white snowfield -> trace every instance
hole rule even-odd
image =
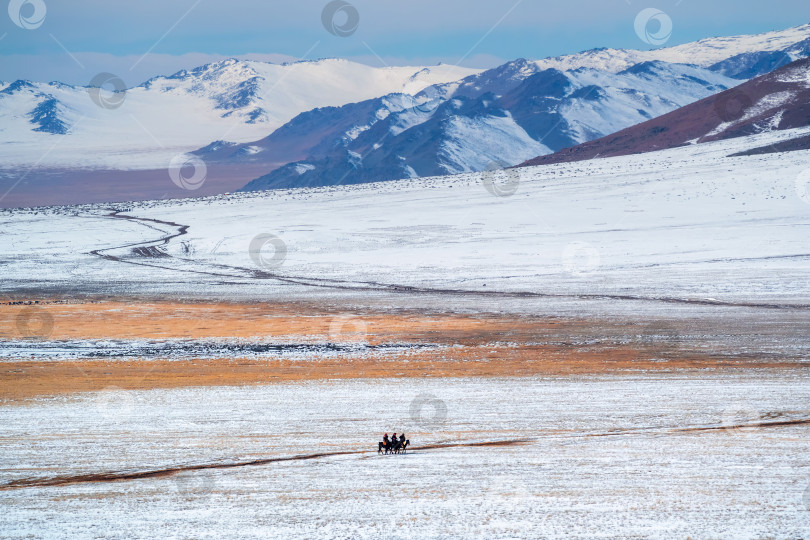
[[[806,373],[761,373],[744,375],[662,375],[470,380],[465,379],[344,381],[259,387],[162,390],[125,392],[111,388],[106,391],[0,408],[3,435],[0,442],[0,482],[111,472],[139,472],[181,468],[175,476],[0,490],[0,529],[4,538],[408,538],[538,538],[561,537],[636,538],[806,538],[810,533],[810,509],[805,491],[810,485],[807,424],[790,424],[807,419],[810,385]],[[377,456],[376,443],[385,431],[405,432],[414,447],[431,444],[464,443],[456,447],[415,450],[400,456]],[[323,457],[183,472],[182,468],[210,464],[224,465],[323,453]],[[514,446],[472,446],[468,443],[525,440]]]
[[[6,210],[0,214],[5,247],[2,254],[3,290],[130,293],[257,300],[326,297],[398,304],[418,298],[446,305],[448,299],[494,310],[511,309],[523,302],[548,313],[669,311],[685,307],[735,305],[796,307],[800,312],[810,304],[808,230],[810,152],[804,151],[748,157],[726,157],[731,153],[806,133],[807,129],[691,146],[642,155],[487,173],[326,188],[223,195],[208,198],[31,210]],[[116,209],[129,218],[107,216]]]
[[[756,52],[770,52],[785,49],[810,37],[810,23],[798,27],[759,34],[710,38],[675,46],[646,51],[627,49],[601,48],[574,54],[537,60],[537,65],[542,68],[553,68],[563,70],[571,70],[585,67],[614,72],[618,72],[641,62],[656,61],[690,64],[707,67],[737,55]]]
[[[300,113],[319,107],[337,106],[369,99],[395,92],[414,94],[433,84],[455,81],[481,70],[446,65],[407,67],[374,67],[339,59],[279,64],[231,59],[201,67],[192,74],[182,72],[171,77],[157,77],[142,85],[127,90],[122,104],[116,108],[102,108],[92,101],[87,88],[51,83],[32,83],[36,89],[3,96],[0,102],[0,142],[4,167],[68,167],[134,169],[165,168],[178,153],[193,151],[214,141],[249,142],[265,137]],[[59,115],[70,128],[67,136],[34,131],[28,114],[43,100],[42,94],[52,96],[60,103]],[[110,101],[112,94],[102,89],[102,97]],[[0,91],[9,84],[0,83]]]
[[[651,154],[502,172],[318,189],[225,195],[201,199],[0,211],[2,293],[79,296],[83,293],[239,300],[320,300],[332,307],[376,306],[485,312],[516,311],[538,315],[600,315],[641,320],[683,313],[736,323],[750,317],[752,338],[740,324],[738,353],[793,359],[794,368],[707,370],[515,379],[429,379],[326,381],[239,388],[191,388],[126,392],[119,389],[0,405],[0,532],[6,538],[511,538],[583,537],[626,538],[807,538],[810,534],[807,342],[810,204],[810,151],[731,158],[728,154],[810,132],[806,129],[685,147]],[[89,349],[137,356],[150,347],[174,351],[175,357],[217,357],[219,342],[107,340],[79,344]],[[9,345],[41,362],[72,359],[77,343],[20,341]],[[79,475],[168,471],[165,476],[12,488],[3,485],[24,479],[44,483]],[[405,432],[415,448],[403,456],[376,456],[376,443],[385,431]],[[690,346],[711,348],[710,340],[696,339]],[[286,356],[267,355],[268,369]],[[470,446],[501,441],[502,446]]]

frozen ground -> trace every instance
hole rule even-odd
[[[332,358],[373,358],[384,353],[405,353],[416,349],[439,348],[435,345],[419,344],[402,344],[334,343],[318,342],[311,339],[300,342],[281,341],[274,339],[246,339],[220,338],[203,340],[185,339],[90,339],[68,340],[25,340],[3,341],[0,350],[0,363],[18,361],[23,358],[52,361],[81,359],[128,360],[135,358],[168,358],[172,360],[246,358],[285,360],[302,360]]]
[[[3,537],[208,538],[374,538],[383,533],[394,538],[574,536],[672,538],[798,538],[810,536],[810,510],[801,497],[810,484],[808,424],[792,423],[810,420],[807,372],[760,373],[734,376],[694,375],[528,379],[329,382],[261,387],[164,390],[125,393],[116,390],[0,408],[0,481],[117,471],[142,471],[214,463],[231,464],[258,459],[346,451],[352,454],[219,469],[193,470],[166,477],[1,490]],[[415,447],[438,443],[528,440],[524,445],[475,447],[465,446],[416,450],[404,456],[379,456],[369,451],[384,431],[405,431]]]
[[[744,305],[751,308],[804,310],[810,304],[808,235],[810,154],[806,151],[750,157],[724,157],[734,152],[799,134],[782,132],[643,155],[524,169],[488,176],[479,174],[320,189],[225,195],[203,199],[0,212],[4,246],[0,261],[4,276],[1,288],[8,293],[93,293],[211,297],[243,301],[327,298],[342,303],[465,305],[492,310],[529,308],[534,312],[554,313],[668,311]]]
[[[810,536],[807,351],[810,157],[807,151],[727,159],[728,154],[799,133],[769,134],[639,156],[533,168],[506,175],[468,175],[326,189],[227,195],[203,199],[1,212],[0,291],[7,300],[48,297],[208,298],[232,301],[311,302],[346,312],[357,306],[608,318],[614,320],[694,316],[689,336],[713,335],[717,322],[733,330],[723,346],[732,353],[792,357],[796,367],[779,371],[737,370],[536,379],[422,379],[329,381],[249,387],[99,392],[0,406],[0,483],[112,472],[158,471],[152,478],[1,489],[0,535],[7,537],[233,538],[520,537],[801,538]],[[110,358],[139,356],[218,357],[214,341],[122,340],[103,342],[0,341],[4,362],[16,357],[71,360],[80,348]],[[380,457],[368,452],[385,430],[406,431],[417,449],[405,456]],[[249,460],[328,454],[242,467]],[[472,447],[468,443],[526,440],[523,444]],[[690,346],[713,348],[712,341],[698,336]],[[257,343],[228,341],[241,352]],[[431,443],[464,444],[418,450]]]

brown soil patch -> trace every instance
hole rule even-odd
[[[304,304],[249,304],[104,301],[78,304],[41,303],[36,306],[0,305],[0,340],[22,339],[16,317],[28,308],[53,319],[53,327],[48,339],[268,338],[311,342],[355,341],[363,335],[370,344],[414,343],[438,345],[442,348],[401,351],[378,351],[371,357],[323,358],[295,362],[281,357],[264,359],[149,359],[50,361],[23,359],[0,363],[0,398],[13,403],[35,397],[102,390],[111,386],[126,389],[172,388],[190,386],[253,385],[302,380],[416,377],[454,377],[555,376],[636,371],[671,371],[705,369],[766,368],[798,367],[794,359],[760,359],[752,355],[729,355],[727,350],[715,353],[664,340],[628,341],[626,336],[641,333],[643,326],[594,321],[446,314],[356,312],[348,318],[342,313]]]

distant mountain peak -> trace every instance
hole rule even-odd
[[[577,142],[596,138],[669,111],[734,84],[731,80],[702,68],[653,61],[636,72],[617,74],[586,68],[567,72],[553,68],[542,69],[527,59],[517,59],[503,65],[465,78],[458,82],[431,87],[413,97],[394,94],[375,100],[322,111],[316,122],[303,119],[313,115],[309,112],[272,135],[276,146],[291,139],[308,143],[308,149],[298,144],[298,159],[250,182],[244,190],[355,183],[484,170],[493,163],[516,165],[526,156],[539,152],[549,153]],[[323,125],[343,125],[340,130],[324,130]],[[269,160],[276,153],[263,156]]]
[[[649,50],[602,48],[592,49],[579,53],[546,58],[536,61],[539,68],[554,67],[565,71],[586,67],[617,73],[641,62],[657,60],[669,63],[691,64],[717,71],[726,75],[744,79],[765,73],[799,57],[810,55],[810,50],[806,47],[794,47],[794,45],[810,38],[810,23],[792,28],[752,35],[705,38],[695,42]],[[745,64],[728,71],[714,65],[736,56],[745,59]],[[751,65],[762,59],[756,56],[778,55],[781,51],[785,56],[781,63],[774,61],[764,62],[759,69],[751,70]],[[795,50],[795,56],[790,58],[785,54],[790,50]]]
[[[37,91],[37,87],[30,81],[21,79],[18,79],[11,83],[4,89],[0,93],[1,94],[12,94],[24,90],[33,91]]]

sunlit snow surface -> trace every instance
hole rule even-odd
[[[753,35],[708,38],[685,44],[646,51],[623,49],[601,48],[574,54],[544,59],[536,61],[540,68],[575,69],[586,67],[616,72],[645,61],[660,61],[691,64],[707,67],[733,56],[760,51],[776,51],[805,40],[810,32],[810,23],[785,30]]]
[[[596,309],[602,297],[610,299],[601,306],[612,313],[639,309],[638,303],[615,296],[728,303],[803,305],[810,303],[808,229],[810,189],[804,180],[810,166],[808,151],[729,159],[729,154],[804,133],[794,130],[643,155],[515,170],[509,173],[486,173],[331,188],[225,195],[204,199],[1,212],[0,219],[5,245],[2,257],[5,290],[164,294],[252,300],[348,297],[365,301],[384,295],[384,302],[407,302],[413,295],[398,287],[415,287],[427,291],[463,290],[483,296],[475,300],[477,308],[508,309],[513,303],[499,293],[531,293],[550,311]],[[271,243],[261,252],[270,264],[251,256],[250,243],[259,235],[275,235],[286,252],[276,260]],[[132,218],[160,220],[164,223],[107,217],[114,210]],[[132,248],[152,248],[154,257],[143,257]],[[160,238],[175,235],[166,245]],[[499,184],[487,191],[486,182]],[[188,232],[177,237],[183,224]]]
[[[35,537],[180,538],[374,538],[384,533],[394,538],[591,536],[595,537],[798,538],[810,535],[810,513],[801,496],[810,483],[807,425],[749,428],[753,423],[807,419],[810,388],[806,375],[763,373],[738,377],[620,376],[549,379],[393,381],[386,380],[120,393],[113,391],[0,408],[3,430],[0,478],[4,480],[65,474],[147,470],[206,463],[228,463],[324,452],[357,451],[350,455],[185,473],[172,477],[0,491],[0,527],[5,538]],[[376,456],[376,442],[384,431],[405,432],[414,445],[530,439],[525,445],[497,447],[454,447],[411,452],[403,456]],[[439,405],[417,406],[426,394]]]
[[[318,300],[339,308],[354,305],[634,318],[669,315],[678,310],[706,317],[759,321],[757,351],[774,349],[797,360],[793,369],[627,375],[538,379],[371,380],[278,384],[262,387],[100,392],[0,406],[0,481],[116,471],[137,471],[346,451],[352,454],[192,472],[160,478],[0,490],[2,537],[357,538],[494,538],[563,536],[691,538],[800,538],[810,536],[810,480],[808,423],[810,388],[801,355],[807,349],[808,259],[808,151],[729,159],[728,154],[800,134],[795,131],[683,148],[655,154],[519,170],[516,192],[510,180],[485,190],[485,175],[468,175],[326,189],[226,195],[206,199],[1,212],[3,292],[70,295],[93,293],[257,301]],[[526,440],[522,445],[437,448],[378,458],[375,444],[384,431],[405,431],[414,445]],[[249,244],[259,234],[274,234],[286,245],[286,258],[274,267],[272,250],[257,264],[250,255]],[[771,325],[785,330],[775,339],[767,334]],[[115,210],[133,219],[107,216]]]

